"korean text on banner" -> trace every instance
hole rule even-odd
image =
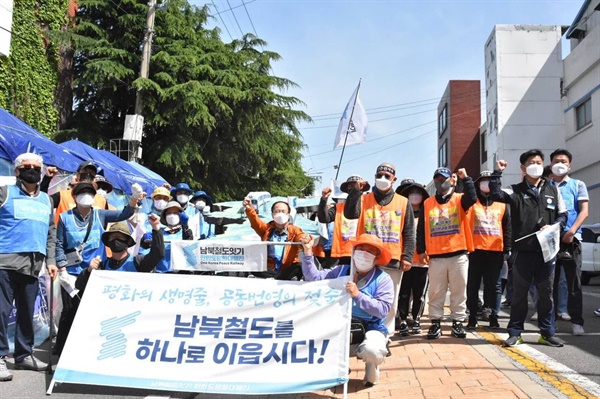
[[[266,271],[267,247],[264,243],[260,242],[229,241],[221,240],[217,241],[209,240],[193,241],[185,240],[171,241],[171,263],[173,271],[180,270],[192,270],[229,272],[230,271]]]
[[[367,124],[368,122],[367,116],[359,97],[360,84],[355,90],[352,96],[346,106],[343,114],[340,120],[338,127],[334,144],[334,149],[339,147],[348,146],[366,143]]]
[[[548,262],[554,258],[558,254],[560,246],[560,224],[557,223],[535,233],[540,244],[540,245],[544,259],[544,262]]]
[[[351,298],[345,291],[346,277],[315,282],[298,282],[213,276],[195,276],[171,274],[133,273],[96,270],[91,276],[51,384],[58,382],[193,392],[240,394],[262,394],[308,392],[342,384],[348,381],[349,329],[351,314]]]

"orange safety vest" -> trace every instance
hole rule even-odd
[[[60,190],[60,200],[58,205],[55,210],[55,225],[58,225],[59,218],[60,214],[71,209],[75,207],[76,205],[75,201],[71,194],[71,189]],[[96,194],[92,207],[98,209],[106,209],[106,199],[100,195]]]
[[[502,220],[504,216],[506,208],[506,204],[498,202],[494,202],[489,206],[485,206],[478,200],[469,211],[468,215],[470,222],[470,230],[473,235],[473,243],[474,249],[490,251],[495,251],[502,252],[504,249]]]
[[[469,232],[469,225],[467,215],[461,204],[462,193],[454,193],[448,203],[442,204],[438,203],[434,195],[425,200],[422,218],[424,217],[426,251],[429,256],[445,254],[461,251],[472,250],[472,238]]]
[[[407,198],[394,193],[394,197],[390,203],[384,206],[378,205],[373,192],[363,196],[357,236],[361,234],[366,233],[375,235],[381,239],[384,245],[390,252],[393,260],[400,260],[403,250],[402,236],[408,203]]]
[[[358,224],[358,219],[346,219],[344,216],[344,211],[345,203],[336,203],[336,214],[334,222],[334,234],[331,251],[331,257],[335,258],[346,257],[350,257],[352,253],[352,244],[349,239],[356,236]]]

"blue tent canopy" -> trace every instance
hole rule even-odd
[[[163,186],[161,185],[167,182],[162,176],[138,163],[137,162],[129,161],[128,163],[129,165],[137,170],[149,179],[156,183],[157,186]]]
[[[33,152],[42,156],[45,164],[56,166],[64,170],[71,172],[75,172],[83,159],[69,150],[57,144],[5,110],[0,108],[0,157],[13,161],[21,154],[27,152]]]
[[[66,148],[85,156],[87,160],[92,160],[101,168],[101,172],[108,181],[116,188],[128,194],[131,194],[131,184],[136,183],[141,185],[143,190],[150,194],[155,187],[164,183],[164,178],[156,181],[145,176],[127,162],[107,151],[95,149],[88,145],[77,140],[71,140],[60,144]]]

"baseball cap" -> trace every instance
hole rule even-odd
[[[91,190],[95,195],[96,193],[96,189],[94,185],[90,183],[78,183],[73,187],[72,192],[73,190],[73,195],[77,195],[82,191],[86,189]]]
[[[98,168],[97,167],[93,162],[94,161],[83,161],[78,167],[77,172],[81,172],[82,170],[86,168],[90,168],[94,170],[96,174],[98,172]]]
[[[476,182],[483,178],[489,178],[491,176],[492,172],[493,171],[486,170],[484,171],[482,171],[479,176],[475,181]]]
[[[434,178],[439,175],[441,175],[445,177],[445,178],[449,178],[452,174],[451,170],[449,168],[445,167],[441,167],[435,170],[433,177]]]

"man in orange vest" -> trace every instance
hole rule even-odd
[[[59,217],[61,213],[69,210],[75,207],[75,201],[71,193],[71,189],[69,188],[64,190],[61,190],[51,195],[55,210],[55,224],[58,225]],[[73,185],[82,182],[93,183],[98,171],[97,166],[91,161],[83,161],[78,168],[75,177],[72,181]],[[50,181],[58,172],[57,167],[48,167],[47,169],[41,185],[41,190],[47,192]],[[108,209],[106,200],[102,195],[96,194],[94,198],[93,208],[98,209]]]
[[[489,319],[489,328],[499,328],[498,315],[502,291],[499,279],[504,260],[510,256],[511,242],[511,234],[510,207],[503,203],[493,201],[489,196],[489,181],[492,171],[483,171],[475,181],[475,186],[478,199],[469,212],[470,230],[473,235],[473,245],[474,251],[469,254],[469,259],[467,289],[467,306],[469,313],[468,329],[473,329],[477,327],[477,315],[479,295],[479,289],[482,278],[484,286],[484,304],[492,310]]]
[[[438,339],[441,335],[441,321],[443,317],[446,294],[450,288],[450,301],[451,317],[453,321],[452,330],[452,335],[456,337],[465,338],[466,334],[463,324],[466,318],[466,291],[468,271],[468,252],[472,247],[472,240],[468,224],[467,213],[477,200],[475,189],[472,179],[468,177],[465,169],[458,169],[457,177],[463,181],[464,193],[455,193],[456,182],[453,178],[451,170],[446,167],[440,167],[434,173],[433,178],[437,193],[425,200],[421,217],[419,218],[417,230],[417,250],[422,264],[429,264],[429,316],[432,322],[427,335],[427,339]]]
[[[358,219],[348,219],[344,217],[345,198],[339,199],[333,207],[327,208],[327,201],[332,192],[332,188],[328,187],[322,190],[322,196],[318,208],[317,216],[320,223],[329,223],[334,222],[333,240],[331,250],[331,257],[337,260],[339,264],[350,264],[350,258],[352,251],[352,244],[349,240],[357,235]],[[364,181],[360,175],[352,175],[345,182],[341,184],[340,189],[343,193],[348,193],[355,188],[358,181],[362,181],[365,183],[360,192],[368,192],[370,189],[370,184]]]
[[[395,329],[395,319],[398,303],[399,289],[403,271],[411,269],[415,246],[415,234],[413,210],[406,198],[394,192],[393,183],[397,180],[395,167],[389,163],[383,163],[377,167],[375,185],[376,189],[372,192],[363,196],[362,191],[366,186],[366,181],[357,181],[354,189],[349,191],[344,210],[344,216],[348,219],[358,219],[357,237],[365,233],[375,235],[381,239],[385,247],[391,253],[392,259],[382,270],[386,271],[392,279],[394,284],[394,300],[390,311],[385,320],[385,325],[391,335]]]

